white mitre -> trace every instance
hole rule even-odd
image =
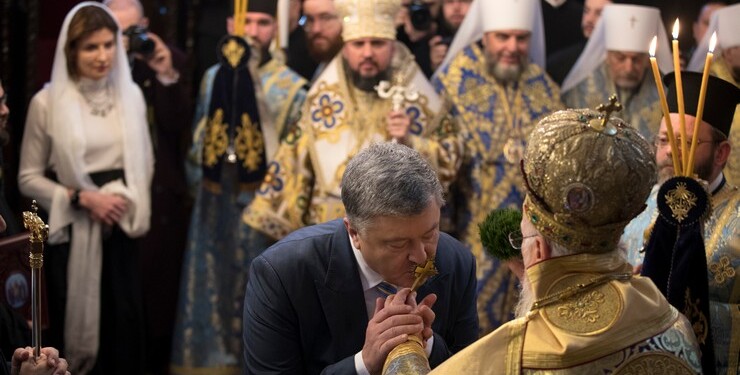
[[[722,49],[740,46],[740,4],[729,6],[716,10],[712,15],[709,26],[704,36],[697,47],[688,65],[688,70],[702,72],[711,36],[715,31],[717,34],[717,44],[714,50],[716,56],[720,53]]]
[[[481,39],[485,32],[503,30],[525,30],[531,32],[529,51],[530,60],[544,69],[546,56],[545,50],[544,26],[540,0],[474,0],[471,5],[463,22],[455,35],[445,58],[437,72],[446,67],[457,54],[471,44]]]
[[[652,7],[624,4],[608,4],[604,8],[601,16],[595,27],[593,32],[580,56],[565,79],[561,88],[561,92],[565,92],[576,86],[599,68],[606,58],[607,51],[636,52],[648,53],[650,43],[653,37],[658,36],[656,58],[661,72],[665,74],[673,70],[669,43],[666,32],[661,19],[659,9]]]

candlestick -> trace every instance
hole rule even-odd
[[[679,159],[677,147],[669,110],[666,98],[661,76],[655,56],[657,45],[657,35],[652,40],[649,51],[650,55],[650,61],[654,78],[658,92],[664,118],[666,123],[667,133],[671,150],[674,172],[675,175],[681,175],[682,171],[682,165]]]
[[[713,56],[713,52],[716,42],[716,31],[711,37],[708,51],[706,57],[702,78],[695,122],[688,162],[687,176],[691,176],[693,173],[695,151],[698,143],[698,137],[701,126],[705,100],[707,84],[708,84],[708,77]]]
[[[679,53],[679,43],[678,41],[679,25],[678,17],[674,23],[672,37],[673,35],[672,47],[674,67],[677,98],[679,114],[680,126],[679,130],[681,138],[681,142],[685,142],[687,138],[686,137],[685,112],[681,72]],[[681,145],[681,152],[682,170],[686,172],[688,165],[688,151],[684,145]]]

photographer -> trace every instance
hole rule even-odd
[[[436,35],[429,40],[429,56],[431,71],[434,72],[440,66],[446,55],[450,44],[467,13],[472,0],[442,0],[442,6],[438,21],[439,27]]]
[[[418,65],[419,65],[426,77],[431,77],[433,71],[430,59],[430,41],[436,34],[438,29],[436,19],[438,15],[440,6],[440,0],[404,0],[402,9],[399,16],[402,23],[397,29],[397,40],[404,44],[413,54]]]
[[[108,0],[104,3],[112,11],[124,34],[123,41],[129,57],[133,79],[143,92],[147,107],[147,118],[155,155],[154,174],[151,187],[151,231],[138,243],[141,249],[139,267],[143,287],[142,295],[143,299],[147,348],[147,369],[153,373],[166,373],[169,362],[168,351],[161,348],[170,348],[178,293],[180,271],[189,220],[189,208],[184,169],[184,158],[188,138],[192,108],[187,79],[185,55],[175,48],[164,43],[158,35],[148,31],[149,21],[144,15],[141,3],[137,0]]]

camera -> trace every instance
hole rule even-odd
[[[146,56],[151,54],[155,48],[155,42],[148,37],[146,28],[136,25],[132,25],[122,33],[129,38],[128,53],[139,53]]]
[[[409,17],[412,25],[414,29],[421,31],[426,31],[431,27],[432,21],[432,16],[430,10],[429,5],[421,0],[413,0],[411,4],[408,5],[409,11]]]

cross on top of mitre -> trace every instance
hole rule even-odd
[[[614,94],[609,97],[609,102],[605,104],[601,104],[596,107],[596,110],[603,113],[603,118],[601,124],[602,127],[606,126],[607,123],[610,117],[613,112],[618,112],[622,110],[622,104],[618,102],[617,96]]]

